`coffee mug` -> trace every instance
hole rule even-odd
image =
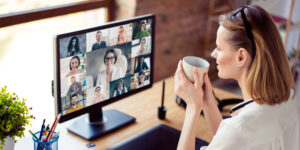
[[[185,74],[190,81],[194,82],[193,69],[194,68],[196,68],[197,69],[200,76],[200,83],[203,84],[203,77],[204,73],[207,73],[209,68],[209,64],[206,60],[199,57],[191,56],[186,56],[183,58],[182,67],[183,65],[183,70]]]

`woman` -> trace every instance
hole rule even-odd
[[[138,39],[143,38],[151,35],[147,32],[149,31],[146,31],[146,23],[145,22],[141,22],[140,27],[140,31],[136,34],[135,39]]]
[[[95,104],[105,100],[104,96],[101,94],[101,87],[99,86],[98,85],[95,89],[95,96],[92,102],[92,104]]]
[[[195,149],[195,144],[196,124],[200,113],[203,109],[206,120],[211,131],[214,136],[208,147],[201,148],[201,150],[259,150],[263,149],[282,150],[299,150],[299,119],[296,101],[293,93],[295,87],[285,50],[275,24],[265,10],[257,6],[245,6],[233,12],[220,17],[219,22],[220,26],[217,32],[216,49],[212,52],[211,56],[216,59],[218,73],[218,77],[226,79],[231,78],[237,80],[242,91],[244,102],[237,107],[232,109],[234,115],[231,118],[223,120],[212,93],[212,86],[206,73],[204,76],[204,86],[200,85],[200,78],[196,69],[194,70],[195,84],[189,81],[182,70],[182,62],[180,61],[175,76],[175,93],[186,101],[187,105],[185,119],[181,135],[177,149]]]
[[[116,44],[122,44],[126,42],[127,42],[126,35],[124,29],[123,25],[122,27],[121,25],[119,29],[119,34],[118,35]]]
[[[141,72],[139,75],[138,80],[139,78],[138,83],[138,88],[141,87],[142,87],[149,84],[149,80],[146,80],[146,76],[144,72]]]
[[[79,68],[80,64],[80,58],[77,56],[75,56],[71,58],[69,66],[70,70],[70,72],[65,76],[67,77],[80,73],[84,72],[83,71],[83,70]]]
[[[143,54],[145,51],[145,45],[146,41],[143,37],[143,39],[141,39],[140,46],[139,50],[137,56],[138,54],[138,56]]]
[[[80,54],[81,53],[80,50],[79,45],[79,41],[78,37],[72,37],[69,42],[68,47],[68,51],[67,56],[71,56]]]
[[[104,62],[106,66],[106,68],[105,70],[100,72],[98,75],[97,81],[97,85],[100,85],[108,83],[111,81],[118,79],[122,77],[123,77],[122,72],[123,72],[121,67],[115,66],[115,64],[117,61],[118,57],[116,51],[112,49],[108,49],[104,56]]]

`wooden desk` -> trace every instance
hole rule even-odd
[[[154,126],[158,124],[165,124],[174,128],[181,130],[183,124],[185,113],[185,109],[178,106],[175,102],[174,85],[174,81],[173,77],[171,77],[166,79],[165,98],[165,105],[167,108],[166,120],[159,120],[157,116],[157,108],[160,106],[161,102],[162,81],[155,83],[152,88],[119,101],[104,107],[103,109],[116,109],[120,111],[130,115],[136,118],[136,122],[106,135],[98,138],[96,140],[90,141],[96,144],[96,146],[88,149],[93,149],[97,150],[101,149],[105,149],[119,142],[137,134]],[[60,131],[59,145],[59,149],[64,150],[78,150],[87,149],[86,144],[90,142],[66,130],[66,126],[72,122],[71,120],[64,123],[58,125],[57,131]],[[199,115],[200,119],[197,125],[197,137],[209,142],[211,141],[212,137],[209,131],[209,129],[204,117]],[[33,142],[30,136],[24,138],[17,142],[15,146],[15,150],[24,149],[33,149]],[[219,89],[214,89],[216,96],[220,98],[238,98],[239,96],[229,93]]]

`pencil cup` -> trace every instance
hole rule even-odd
[[[58,150],[58,143],[59,135],[57,135],[57,136],[46,142],[42,141],[39,141],[34,138],[32,138],[34,142],[34,150]],[[35,134],[38,138],[40,134],[40,132],[41,131],[35,133]],[[54,131],[53,135],[57,134]]]

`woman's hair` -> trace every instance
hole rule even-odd
[[[283,45],[280,35],[271,17],[265,10],[258,6],[247,6],[243,10],[250,25],[251,31],[254,37],[256,52],[253,52],[253,48],[249,36],[246,31],[243,19],[240,12],[235,15],[231,13],[219,16],[219,24],[231,32],[226,39],[234,49],[245,48],[250,54],[252,59],[252,63],[250,67],[246,83],[247,85],[247,89],[254,101],[259,104],[268,104],[270,105],[279,104],[289,99],[291,89],[295,90],[295,85],[284,46]]]
[[[71,38],[68,45],[68,52],[71,52],[72,50],[72,45],[74,38],[76,41],[75,48],[75,52],[80,52],[79,45],[79,41],[78,37],[75,36]]]
[[[73,56],[70,61],[70,65],[69,63],[70,70],[72,70],[71,63],[73,59],[77,59],[78,61],[78,66],[76,67],[77,69],[80,65],[80,58],[77,56]]]
[[[146,26],[146,22],[142,21],[141,21],[139,25],[139,30],[137,31],[142,31],[142,25],[145,24]],[[146,29],[145,28],[145,30],[146,30]]]
[[[115,59],[114,64],[117,62],[117,58],[118,58],[116,51],[113,49],[108,49],[105,54],[104,57],[103,61],[104,61],[105,64],[105,59],[108,53],[113,53]]]

